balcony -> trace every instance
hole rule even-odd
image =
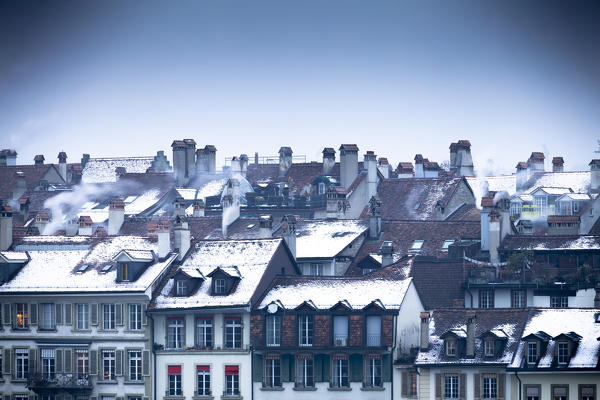
[[[343,347],[347,346],[348,339],[348,335],[335,335],[334,338],[334,346],[339,347]]]
[[[381,335],[379,334],[367,334],[367,346],[372,347],[376,347],[381,346]]]
[[[37,372],[39,373],[29,374],[27,388],[41,395],[65,391],[74,394],[79,394],[83,395],[90,394],[92,389],[92,384],[89,375],[81,375],[69,373],[58,373],[50,374]]]

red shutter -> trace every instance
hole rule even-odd
[[[175,365],[169,365],[168,368],[168,374],[181,374],[181,366]]]
[[[210,371],[210,366],[208,365],[198,365],[197,367],[197,371]]]
[[[225,320],[241,320],[241,317],[237,316],[238,317],[225,317]]]
[[[225,374],[228,375],[237,375],[239,372],[239,366],[225,366]]]

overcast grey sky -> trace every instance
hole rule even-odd
[[[433,161],[447,160],[449,142],[469,138],[478,170],[512,171],[517,161],[526,160],[531,151],[544,151],[547,157],[563,155],[568,169],[585,169],[594,152],[600,124],[600,2],[594,1],[321,1],[120,1],[0,1],[0,146],[17,149],[21,162],[32,162],[34,154],[44,153],[47,161],[55,162],[58,152],[64,149],[73,163],[85,152],[97,156],[152,155],[162,148],[171,158],[170,143],[174,138],[194,138],[199,145],[216,144],[220,164],[225,156],[245,154],[275,155],[280,146],[291,146],[295,153],[317,161],[324,146],[338,148],[341,143],[358,143],[362,153],[370,149],[396,163],[411,160],[419,152]]]

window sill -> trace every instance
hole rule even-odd
[[[211,400],[215,398],[211,395],[195,395],[197,396],[192,396],[192,399],[195,400]]]
[[[125,379],[124,384],[135,385],[133,384],[142,385],[144,384],[144,380],[143,379],[141,380],[126,380]]]
[[[293,387],[293,390],[298,391],[315,391],[318,389],[315,387]]]
[[[38,328],[38,332],[57,332],[57,329],[55,328]]]
[[[223,400],[239,400],[244,398],[240,395],[222,395],[221,398]]]
[[[75,333],[91,333],[92,330],[90,329],[73,329],[72,332]]]
[[[163,399],[168,400],[184,400],[185,398],[186,397],[182,395],[180,396],[169,396],[167,395],[163,397]]]
[[[364,387],[364,386],[360,388],[362,391],[383,391],[386,389],[383,387]]]
[[[285,389],[282,387],[261,387],[260,390],[265,391],[282,391]]]
[[[116,379],[114,380],[110,380],[106,379],[108,380],[97,380],[97,384],[117,384],[117,380]]]
[[[339,387],[341,388],[333,387],[328,387],[328,390],[331,391],[350,391],[353,389],[349,387]]]

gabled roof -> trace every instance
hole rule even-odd
[[[7,199],[12,198],[13,190],[18,179],[23,179],[25,182],[25,187],[27,191],[31,191],[38,186],[41,180],[53,169],[58,180],[50,183],[65,183],[60,176],[56,167],[52,164],[43,164],[41,165],[28,165],[6,166],[0,166],[0,199]]]
[[[416,257],[413,262],[411,275],[413,278],[416,288],[420,295],[426,309],[446,307],[455,307],[459,303],[463,302],[465,298],[465,294],[462,285],[465,281],[463,265],[464,261],[460,259],[435,259],[428,257]]]
[[[151,250],[126,249],[123,249],[113,257],[113,261],[115,261],[119,258],[121,254],[128,256],[131,260],[139,262],[150,262],[154,260],[155,253]]]

